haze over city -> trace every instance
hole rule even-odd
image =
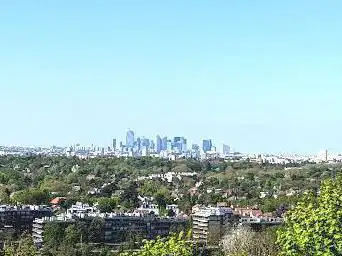
[[[317,152],[324,149],[340,152],[342,137],[340,130],[342,123],[338,110],[342,109],[340,98],[342,77],[340,70],[342,62],[341,33],[336,33],[342,25],[340,14],[342,3],[338,1],[290,1],[285,2],[261,1],[241,1],[237,2],[221,1],[173,1],[169,3],[158,1],[133,1],[120,3],[116,1],[61,1],[57,3],[40,1],[2,3],[0,10],[0,68],[1,110],[0,145],[69,145],[75,143],[108,145],[113,137],[123,140],[127,129],[134,129],[140,135],[153,138],[158,134],[169,136],[185,136],[191,143],[200,143],[202,139],[211,138],[218,143],[226,143],[243,152]]]

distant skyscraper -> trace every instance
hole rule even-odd
[[[117,144],[116,139],[113,139],[112,146],[112,147],[115,152],[116,148],[116,142]]]
[[[151,152],[155,152],[155,142],[152,140],[150,140],[149,149],[150,147]]]
[[[174,142],[175,144],[181,141],[183,139],[180,137],[174,137]]]
[[[138,137],[136,143],[138,149],[140,152],[141,146],[141,141],[140,137]]]
[[[184,152],[188,151],[187,150],[187,140],[184,138],[183,137],[182,150]]]
[[[166,150],[169,152],[171,152],[173,148],[173,145],[171,144],[173,144],[171,140],[167,140],[166,147],[167,145]]]
[[[134,132],[130,130],[127,132],[126,139],[126,146],[129,147],[133,147],[134,145]]]
[[[187,150],[187,140],[183,137],[174,137],[174,140],[173,145],[174,149],[176,149],[179,153],[184,152]]]
[[[144,147],[149,148],[150,146],[150,140],[146,138],[142,138],[141,142],[141,146]]]
[[[223,144],[223,150],[222,151],[223,155],[229,155],[230,153],[230,146],[225,144]]]
[[[158,135],[157,134],[156,141],[156,152],[159,153],[163,150],[163,142],[160,136]]]
[[[203,146],[202,148],[205,153],[211,150],[212,146],[212,142],[211,139],[207,139],[209,140],[203,140]]]
[[[169,138],[165,137],[162,139],[162,150],[166,151],[167,149],[167,143],[168,139]]]

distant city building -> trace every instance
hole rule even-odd
[[[150,140],[146,138],[143,138],[141,141],[141,147],[143,147],[147,149],[151,148],[150,147]]]
[[[187,144],[186,146],[187,142],[186,139],[183,137],[174,137],[173,145],[173,149],[179,153],[185,152],[187,149]]]
[[[169,138],[165,137],[162,139],[162,150],[166,151],[167,149],[167,143],[168,139]]]
[[[155,143],[152,139],[151,141],[150,139],[149,148],[151,151],[151,152],[155,152]]]
[[[116,149],[116,143],[117,143],[116,139],[113,139],[112,143],[112,147],[115,152]]]
[[[210,150],[211,152],[212,144],[212,140],[210,139],[206,139],[208,140],[203,140],[203,143],[202,148],[205,153],[209,152]]]
[[[323,162],[328,162],[328,150],[324,150],[320,152],[319,152],[317,157],[318,159],[316,160]]]
[[[157,135],[156,140],[156,152],[159,153],[163,150],[163,141],[159,135]]]
[[[182,140],[183,138],[182,143],[182,152],[186,152],[187,150],[187,141],[183,136]]]
[[[171,140],[167,140],[166,146],[166,150],[169,152],[171,152],[173,148],[173,144]]]
[[[225,144],[223,144],[223,150],[222,151],[223,155],[229,155],[231,151],[230,146]]]
[[[141,141],[140,137],[138,137],[136,143],[136,145],[139,152],[141,148]]]
[[[134,145],[134,140],[135,142],[134,137],[134,132],[130,130],[127,132],[126,139],[126,146],[129,147],[133,147]]]
[[[199,145],[197,144],[192,144],[192,150],[195,151],[199,151],[200,149]]]

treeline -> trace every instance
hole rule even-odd
[[[218,159],[210,161],[181,160],[171,161],[158,158],[145,157],[139,158],[104,158],[100,157],[84,160],[77,158],[36,156],[32,157],[22,157],[0,156],[0,203],[48,204],[51,199],[58,196],[66,197],[66,201],[61,206],[65,209],[77,201],[87,202],[91,204],[98,203],[101,211],[124,210],[136,208],[139,204],[138,195],[155,198],[153,202],[163,207],[167,204],[177,203],[184,212],[190,212],[193,205],[198,204],[215,204],[219,202],[226,202],[235,205],[258,205],[265,211],[275,211],[281,206],[281,202],[285,202],[287,207],[297,201],[296,196],[288,197],[289,190],[293,190],[293,195],[299,195],[308,190],[317,190],[322,179],[341,173],[341,165],[303,165],[288,169],[281,165],[259,164],[246,161],[242,162],[227,162]],[[188,177],[174,178],[171,183],[161,179],[136,180],[140,177],[152,174],[162,174],[170,171],[175,172],[197,172],[196,176]],[[261,193],[265,193],[262,199]]]

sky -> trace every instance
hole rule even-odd
[[[338,0],[234,1],[175,0],[171,1],[149,0],[144,1],[88,0],[31,1],[18,0],[1,2],[0,14],[0,145],[67,145],[76,143],[110,145],[112,138],[124,139],[127,130],[132,129],[139,135],[154,138],[157,134],[172,136],[186,136],[190,142],[198,143],[203,139],[211,137],[218,148],[223,142],[242,152],[317,152],[323,149],[342,152],[341,114],[342,106],[342,18],[340,14],[342,2]]]

